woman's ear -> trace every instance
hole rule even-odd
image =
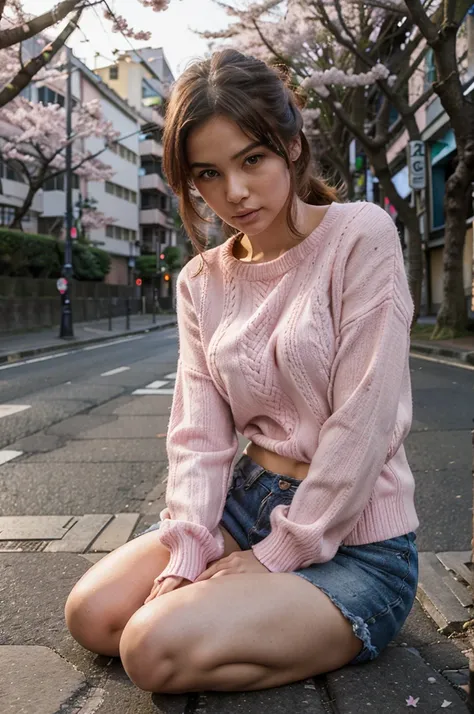
[[[302,149],[300,136],[298,136],[291,140],[289,147],[289,154],[291,162],[297,161],[301,154]]]

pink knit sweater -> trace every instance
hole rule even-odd
[[[405,274],[400,242],[394,223],[383,209],[368,202],[331,205],[322,222],[308,237],[276,259],[261,264],[244,263],[233,256],[234,237],[205,253],[206,267],[195,277],[201,258],[195,256],[180,273],[177,286],[179,353],[176,383],[167,438],[169,465],[166,504],[158,537],[170,551],[170,562],[158,579],[173,575],[193,581],[212,561],[223,557],[224,541],[218,528],[232,476],[231,467],[238,448],[237,431],[266,450],[310,464],[308,476],[302,481],[290,506],[280,504],[271,513],[271,533],[252,549],[258,560],[272,572],[285,572],[332,559],[339,546],[369,543],[405,534],[419,526],[414,504],[414,480],[402,445],[411,427],[412,405],[409,369],[409,336],[413,307]]]

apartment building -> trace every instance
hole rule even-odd
[[[138,111],[143,123],[143,129],[139,137],[140,168],[139,173],[140,203],[140,229],[142,253],[155,254],[167,246],[181,244],[183,239],[175,226],[176,200],[165,180],[162,169],[162,160],[163,154],[162,139],[165,105],[170,85],[175,80],[161,48],[143,48],[139,54],[132,51],[121,54],[115,64],[94,70],[106,84],[126,100]]]
[[[111,181],[90,182],[73,175],[73,204],[76,217],[81,203],[87,198],[96,200],[96,209],[113,220],[105,226],[88,231],[88,239],[111,255],[111,268],[106,280],[113,284],[131,284],[136,256],[140,255],[140,207],[139,203],[140,179],[139,173],[140,161],[139,137],[143,119],[138,112],[77,58],[73,56],[71,77],[73,104],[99,100],[103,117],[111,122],[120,135],[118,143],[100,153],[100,159],[115,170]],[[46,182],[35,198],[30,211],[22,225],[24,231],[59,236],[63,234],[66,205],[65,192],[65,178],[63,174]],[[0,225],[10,225],[16,207],[22,204],[27,188],[13,162],[4,165],[0,164],[0,172],[2,191],[0,195]],[[32,83],[23,92],[30,100],[45,103],[53,103],[65,106],[64,90],[58,84],[48,83],[39,87]],[[104,139],[92,137],[84,140],[82,148],[94,153],[104,149]],[[62,62],[67,58],[65,49],[62,53]]]
[[[446,182],[454,170],[456,154],[456,146],[454,134],[447,115],[437,95],[433,94],[428,101],[417,112],[416,119],[421,131],[421,137],[425,144],[427,185],[424,195],[426,211],[426,232],[424,236],[426,263],[426,270],[424,290],[425,299],[424,310],[431,314],[436,314],[442,302],[443,286],[444,212],[444,195]],[[388,150],[389,163],[393,173],[392,180],[399,194],[404,198],[410,199],[414,206],[414,196],[409,183],[406,159],[406,150],[409,139],[407,131],[403,130]],[[466,55],[466,60],[461,66],[461,79],[466,96],[474,91],[474,14],[466,15],[464,31],[458,35],[458,57]],[[466,235],[463,260],[463,280],[466,303],[470,316],[474,318],[473,304],[474,296],[473,292],[474,266],[473,203],[466,219]],[[424,61],[424,71],[414,74],[410,82],[409,90],[411,101],[415,101],[436,78],[436,73],[432,50],[429,50]],[[395,209],[386,201],[386,208],[393,213]]]

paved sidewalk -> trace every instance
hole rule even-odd
[[[9,362],[51,351],[72,349],[80,345],[99,342],[148,331],[176,325],[177,321],[175,312],[157,314],[155,324],[151,315],[130,315],[130,329],[126,330],[126,316],[112,318],[112,330],[109,330],[109,324],[108,319],[83,323],[78,323],[73,325],[74,339],[60,339],[58,327],[16,334],[10,333],[0,333],[0,363]]]

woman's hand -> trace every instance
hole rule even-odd
[[[247,551],[241,551],[233,552],[228,556],[212,563],[194,582],[198,582],[227,575],[241,573],[266,573],[270,572],[256,557],[251,549]]]
[[[190,584],[190,581],[184,578],[175,576],[169,576],[161,582],[158,582],[158,576],[155,580],[151,591],[143,604],[146,604],[159,596],[184,586]]]

